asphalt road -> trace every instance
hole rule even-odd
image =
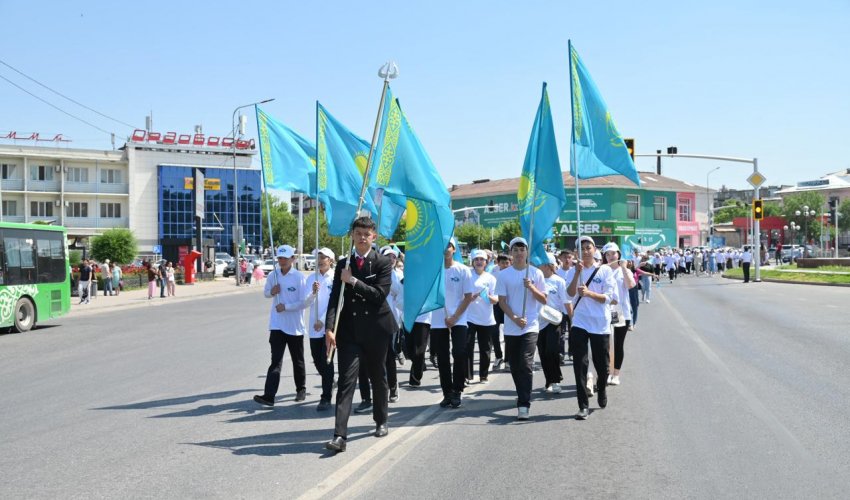
[[[0,497],[5,498],[209,498],[417,497],[524,498],[846,498],[850,480],[850,394],[845,375],[850,357],[848,289],[687,277],[657,289],[651,304],[641,306],[636,330],[628,335],[621,386],[610,388],[608,409],[594,411],[586,422],[573,420],[577,407],[571,366],[564,366],[565,392],[555,398],[544,397],[542,372],[536,372],[531,421],[517,423],[512,380],[507,372],[494,374],[489,385],[472,385],[460,410],[440,409],[436,370],[427,370],[422,390],[401,389],[401,401],[391,406],[389,437],[375,439],[370,415],[352,415],[348,451],[332,457],[321,446],[332,435],[332,413],[316,413],[320,380],[308,362],[308,400],[296,404],[288,354],[277,406],[268,411],[250,400],[262,387],[269,358],[266,324],[269,304],[259,292],[63,318],[29,333],[0,335]],[[406,382],[409,363],[399,373]]]

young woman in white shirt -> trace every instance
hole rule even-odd
[[[613,329],[614,335],[614,357],[613,370],[606,380],[609,385],[620,385],[619,375],[624,355],[624,342],[632,320],[632,311],[628,291],[636,285],[633,274],[627,267],[627,262],[621,259],[621,253],[616,243],[608,243],[603,248],[603,261],[612,269],[614,279],[616,283],[616,293],[618,305],[624,314],[625,320],[621,326],[614,325]]]
[[[495,319],[493,305],[498,303],[498,297],[496,293],[496,278],[485,270],[487,263],[486,253],[482,250],[474,250],[470,256],[473,269],[472,276],[475,291],[473,300],[467,308],[468,340],[467,347],[468,360],[467,369],[467,381],[471,382],[474,377],[474,352],[475,342],[477,336],[479,347],[479,371],[480,383],[488,383],[491,349],[491,340],[494,335],[498,336],[498,326]]]

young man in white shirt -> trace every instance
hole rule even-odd
[[[752,261],[753,254],[750,247],[745,247],[743,252],[741,255],[741,259],[744,279],[744,283],[748,283],[750,279],[750,268]]]
[[[518,420],[525,420],[529,418],[531,394],[533,382],[533,363],[540,324],[538,318],[539,306],[546,303],[546,289],[542,272],[538,268],[528,266],[528,244],[524,238],[518,237],[510,241],[510,250],[513,261],[512,266],[500,271],[497,280],[496,294],[499,298],[499,305],[505,315],[504,333],[505,337],[505,352],[517,393]],[[523,303],[526,309],[523,315]]]
[[[279,387],[281,367],[285,349],[289,348],[292,361],[296,391],[295,401],[304,401],[306,397],[306,376],[304,356],[304,336],[306,332],[303,311],[309,303],[308,297],[310,293],[303,274],[293,268],[294,257],[295,253],[294,248],[288,245],[281,245],[276,252],[278,267],[267,279],[264,289],[264,297],[272,299],[269,324],[272,360],[268,370],[263,394],[254,396],[254,401],[265,406],[274,406],[274,399]]]
[[[456,247],[456,241],[453,237],[444,252],[444,269],[445,307],[432,311],[430,337],[432,356],[436,354],[440,381],[443,397],[440,406],[458,408],[462,405],[461,394],[464,388],[467,368],[467,338],[468,334],[466,310],[473,299],[474,285],[470,269],[461,263],[454,261],[453,257]]]
[[[467,309],[468,337],[467,351],[468,355],[467,374],[467,380],[471,381],[474,377],[474,351],[475,341],[477,336],[479,347],[479,371],[480,383],[487,384],[490,366],[491,340],[494,335],[493,330],[498,336],[498,327],[494,314],[493,305],[499,303],[495,292],[496,280],[490,273],[485,270],[487,265],[487,256],[485,250],[474,250],[470,256],[473,269],[472,277],[474,281],[474,299]]]
[[[334,272],[332,267],[335,261],[335,255],[333,251],[327,248],[320,248],[317,253],[317,273],[312,273],[306,277],[306,285],[312,290],[310,314],[307,322],[312,325],[309,332],[311,353],[314,364],[322,379],[322,392],[317,411],[325,411],[331,408],[331,399],[335,374],[333,362],[328,364],[324,323],[328,306],[328,302],[332,288]]]
[[[577,298],[573,305],[572,327],[570,333],[570,347],[573,354],[573,365],[576,382],[579,411],[576,415],[576,419],[583,420],[589,416],[589,397],[586,391],[589,362],[588,357],[588,341],[591,345],[594,365],[597,372],[598,402],[601,408],[607,407],[607,398],[606,385],[608,376],[611,314],[609,307],[614,294],[615,282],[612,269],[594,261],[594,254],[597,250],[592,238],[582,235],[575,244],[580,250],[580,259],[570,272],[567,293]]]

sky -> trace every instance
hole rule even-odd
[[[391,87],[447,185],[519,176],[543,82],[547,81],[563,171],[569,168],[570,114],[567,44],[571,39],[603,96],[622,136],[634,138],[638,155],[677,145],[679,153],[756,158],[767,185],[792,184],[850,167],[847,149],[850,109],[850,4],[849,0],[670,2],[479,1],[375,2],[326,1],[228,2],[28,2],[0,0],[0,137],[11,131],[70,138],[64,147],[110,149],[110,131],[122,141],[152,113],[154,131],[191,133],[199,123],[207,135],[228,135],[235,107],[273,97],[264,110],[311,140],[315,139],[315,105],[317,100],[356,133],[370,140],[383,84],[376,72],[386,60],[395,60],[401,72]],[[710,170],[710,187],[748,188],[749,164],[677,158],[662,160],[662,174],[703,186]],[[11,68],[117,121],[110,120],[56,95]],[[11,85],[4,78],[92,125],[73,119]],[[655,170],[655,158],[637,158],[637,170]],[[251,111],[248,135],[256,138],[256,122]]]

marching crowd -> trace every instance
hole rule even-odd
[[[716,272],[718,263],[736,259],[723,253],[673,250],[623,256],[617,244],[610,242],[598,249],[592,237],[582,236],[574,248],[546,254],[546,262],[531,266],[527,241],[519,236],[510,242],[507,253],[498,255],[486,250],[474,250],[469,257],[471,267],[453,259],[457,245],[453,238],[443,253],[445,307],[418,316],[409,332],[403,328],[404,292],[404,256],[395,246],[374,247],[375,225],[367,216],[353,222],[351,233],[355,251],[339,260],[328,247],[317,250],[317,271],[306,276],[294,268],[295,249],[285,244],[276,249],[277,265],[265,283],[264,295],[272,300],[269,322],[271,358],[263,393],[254,396],[255,403],[274,407],[285,349],[290,351],[297,401],[307,400],[304,336],[308,336],[312,361],[323,382],[317,411],[331,410],[334,382],[337,376],[335,435],[325,448],[337,452],[346,450],[348,420],[357,387],[362,399],[355,412],[372,412],[377,438],[387,434],[387,405],[399,399],[398,365],[411,361],[407,388],[414,390],[422,385],[428,352],[432,368],[437,368],[442,395],[440,408],[462,408],[464,388],[473,383],[488,384],[492,371],[509,370],[516,388],[517,420],[530,419],[535,353],[539,355],[544,381],[541,390],[550,395],[562,392],[562,367],[571,359],[577,392],[577,419],[584,420],[590,416],[590,398],[595,396],[599,409],[608,406],[608,386],[620,385],[626,335],[636,327],[639,304],[650,302],[652,283],[661,279],[662,269],[671,282],[681,273]],[[477,367],[474,354],[476,340],[479,346]]]

